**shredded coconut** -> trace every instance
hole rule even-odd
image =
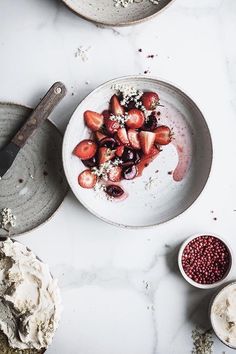
[[[2,219],[1,224],[1,228],[2,228],[7,231],[11,230],[9,229],[16,226],[16,221],[15,223],[16,218],[17,217],[12,214],[12,210],[9,208],[3,208],[1,212]]]
[[[124,127],[126,122],[128,119],[128,114],[127,112],[123,115],[114,115],[112,114],[109,119],[113,121],[117,121],[119,123],[120,127]]]
[[[106,162],[105,163],[100,165],[99,168],[95,167],[92,168],[92,173],[96,175],[96,176],[105,180],[109,179],[108,178],[108,174],[112,169],[115,166],[119,166],[117,165],[122,164],[122,160],[121,160],[118,158],[117,158],[113,161],[110,160]]]

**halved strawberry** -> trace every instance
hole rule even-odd
[[[124,107],[121,106],[119,99],[117,95],[113,95],[111,98],[110,103],[110,108],[112,113],[117,116],[118,115],[123,115],[125,112]]]
[[[73,154],[83,160],[87,160],[91,158],[95,155],[97,150],[97,146],[95,142],[91,140],[87,139],[82,141],[74,148]]]
[[[172,139],[171,131],[169,127],[167,126],[160,126],[153,132],[156,134],[155,139],[155,143],[159,144],[160,145],[166,145],[170,143]]]
[[[121,180],[122,172],[122,168],[119,166],[113,166],[111,170],[109,171],[108,175],[108,179],[113,182],[119,182]]]
[[[119,130],[118,128],[117,135],[121,143],[125,145],[129,145],[129,141],[126,129],[124,128],[120,128]]]
[[[136,129],[141,128],[145,121],[145,118],[143,112],[138,109],[134,108],[134,109],[129,110],[128,115],[128,120],[126,122],[127,127],[134,129]]]
[[[123,145],[121,145],[117,147],[116,150],[116,156],[121,157],[123,154],[125,146]]]
[[[148,155],[150,153],[151,149],[153,146],[155,141],[155,137],[156,137],[155,133],[147,131],[141,131],[139,134],[139,138],[142,150],[145,155]]]
[[[93,188],[96,184],[97,180],[97,176],[96,175],[92,173],[90,169],[88,169],[84,171],[78,176],[78,182],[81,187],[89,189]]]
[[[108,148],[104,147],[100,147],[98,153],[98,155],[99,165],[103,164],[108,161],[115,157],[115,150],[112,150]]]
[[[120,128],[120,126],[118,122],[110,119],[108,118],[106,118],[105,121],[104,121],[107,132],[112,135]]]
[[[142,102],[144,107],[148,110],[155,110],[159,103],[159,97],[157,93],[153,92],[146,92],[142,94],[141,100]]]
[[[131,146],[135,149],[141,149],[141,147],[139,139],[139,135],[138,131],[137,131],[133,129],[129,129],[128,132],[128,138]]]
[[[99,130],[102,126],[104,122],[104,116],[96,112],[90,111],[89,110],[84,112],[84,117],[85,123],[89,129],[90,128],[92,131],[96,131]]]
[[[136,165],[137,171],[137,176],[141,176],[144,169],[145,168],[151,163],[160,152],[160,151],[157,147],[153,146],[150,151],[148,155],[144,155],[141,159],[139,163]]]
[[[108,110],[104,110],[102,113],[102,114],[104,118],[104,119],[108,119],[110,116],[110,111]]]
[[[107,137],[107,136],[99,131],[96,131],[94,134],[96,139],[98,142]]]

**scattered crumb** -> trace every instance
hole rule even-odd
[[[172,247],[168,244],[165,244],[164,247],[166,248],[170,248]]]
[[[19,183],[23,183],[23,179],[20,178],[18,181]]]
[[[80,59],[84,62],[88,60],[88,53],[91,48],[90,46],[86,48],[82,46],[79,46],[76,50],[74,54],[75,58],[80,57]]]
[[[74,93],[72,91],[71,96],[74,96]]]
[[[145,69],[144,74],[149,74],[150,72],[150,70],[146,70]]]
[[[212,347],[214,343],[212,339],[212,331],[210,330],[204,331],[196,327],[192,332],[193,347],[192,354],[212,354],[213,352]]]
[[[33,179],[34,179],[34,178],[32,174],[30,174],[30,178]]]
[[[139,50],[138,48],[138,52],[142,52],[142,51],[141,47]]]
[[[173,173],[173,171],[168,171],[168,175],[172,175]]]
[[[145,185],[145,190],[150,190],[157,185],[158,179],[157,177],[148,177],[150,178],[146,181],[144,181]]]
[[[217,218],[215,217],[212,219],[215,221],[217,221]]]
[[[89,85],[89,81],[86,81],[85,84],[88,85]]]

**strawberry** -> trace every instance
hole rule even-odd
[[[104,119],[108,119],[110,116],[110,111],[108,110],[104,110],[102,113],[102,114],[104,118]]]
[[[105,126],[108,133],[112,135],[116,132],[117,132],[117,131],[120,127],[119,123],[116,121],[114,121],[108,118],[106,118],[104,124],[105,122]]]
[[[122,168],[119,166],[113,166],[111,170],[109,171],[108,175],[108,179],[113,182],[119,182],[121,179],[122,172]]]
[[[121,157],[123,155],[124,149],[125,148],[124,145],[121,145],[117,147],[116,152],[116,156]]]
[[[153,92],[146,92],[142,94],[141,100],[142,102],[144,107],[148,110],[155,110],[159,103],[159,97],[157,93]]]
[[[92,173],[90,169],[86,169],[88,170],[84,170],[78,177],[78,182],[81,187],[89,189],[93,188],[96,184],[97,180],[97,176]]]
[[[112,150],[108,148],[104,147],[100,147],[98,153],[98,155],[99,165],[103,164],[108,161],[115,157],[115,150]]]
[[[95,135],[95,137],[98,142],[107,137],[107,136],[100,132],[101,131],[96,131],[94,135]]]
[[[127,127],[134,129],[136,129],[141,128],[145,121],[145,118],[143,112],[138,109],[134,108],[134,109],[129,110],[128,115],[128,120],[126,122]]]
[[[170,128],[167,126],[160,126],[154,131],[156,136],[155,137],[155,143],[159,144],[160,145],[166,145],[170,143],[172,139],[171,132]]]
[[[110,107],[111,111],[115,116],[122,115],[125,113],[124,107],[122,107],[119,100],[117,95],[113,95],[111,98],[110,103]]]
[[[126,129],[124,128],[120,128],[119,130],[118,128],[117,135],[121,143],[125,145],[129,145],[129,141]]]
[[[102,126],[104,122],[104,116],[96,112],[90,111],[89,110],[84,112],[84,117],[85,123],[89,129],[90,128],[92,131],[96,131],[99,130]]]
[[[82,141],[74,148],[73,154],[80,158],[82,160],[87,160],[91,158],[95,155],[97,150],[97,146],[95,142],[91,140],[87,139]]]
[[[141,131],[139,134],[139,138],[142,150],[145,155],[148,155],[150,153],[151,149],[153,146],[155,141],[155,137],[156,137],[155,133],[147,131]]]
[[[160,152],[160,150],[154,146],[153,146],[150,151],[148,155],[144,155],[141,159],[139,163],[136,165],[137,171],[137,176],[141,176],[144,169],[145,168],[151,163]]]
[[[131,146],[135,149],[141,149],[140,141],[139,140],[139,136],[138,138],[139,134],[138,131],[137,131],[133,129],[129,129],[128,132],[128,138]]]

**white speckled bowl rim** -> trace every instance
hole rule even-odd
[[[185,280],[191,285],[197,288],[202,289],[212,289],[220,286],[223,285],[229,276],[232,270],[232,268],[234,257],[233,252],[231,248],[225,240],[220,236],[214,233],[210,232],[205,232],[203,233],[195,234],[189,237],[184,241],[180,247],[178,254],[178,264],[180,272]],[[219,281],[215,283],[211,284],[200,284],[194,281],[190,278],[188,277],[183,268],[182,263],[182,258],[183,252],[188,243],[195,239],[196,238],[201,236],[205,236],[207,235],[212,236],[218,239],[224,243],[228,249],[231,259],[229,268],[224,277]]]
[[[236,347],[232,346],[226,342],[222,340],[220,336],[217,333],[213,325],[212,320],[212,309],[214,302],[218,296],[222,291],[228,287],[233,286],[231,285],[236,285],[236,280],[235,280],[228,283],[224,286],[219,289],[213,296],[210,302],[209,307],[209,315],[212,328],[217,338],[225,345],[229,348],[236,350]]]
[[[141,229],[148,229],[156,227],[160,225],[166,224],[180,217],[188,211],[195,205],[196,201],[200,201],[201,196],[206,189],[208,184],[211,177],[212,167],[214,160],[213,146],[209,127],[205,119],[205,123],[208,130],[211,141],[211,163],[209,167],[209,171],[207,180],[201,191],[197,197],[191,205],[185,210],[176,216],[172,218],[162,222],[149,225],[127,225],[119,223],[114,222],[102,216],[95,212],[86,204],[76,197],[81,204],[91,213],[103,221],[114,226],[123,228],[136,230]],[[100,85],[89,93],[80,103],[76,108],[71,117],[72,118],[79,105],[85,100],[89,97],[95,94],[99,90],[103,88],[104,86],[109,85],[111,86],[117,83],[121,80],[132,79],[144,79],[157,81],[165,83],[174,87],[178,90],[184,95],[195,105],[197,109],[204,118],[205,116],[188,93],[175,84],[169,81],[165,80],[161,78],[151,77],[140,75],[130,75],[116,78],[111,80],[109,80]],[[64,135],[63,146],[63,150],[62,155],[65,174],[68,180],[69,173],[68,168],[65,163],[66,159],[66,142],[70,121],[69,121]]]
[[[12,237],[10,236],[11,238],[14,237],[22,236],[27,234],[32,233],[32,231],[39,229],[40,227],[44,225],[52,219],[59,210],[61,207],[67,195],[69,190],[69,186],[68,186],[67,190],[60,204],[56,210],[50,215],[50,217],[40,224],[30,229],[23,232],[12,235]],[[12,105],[13,105],[25,108],[32,110],[32,107],[31,107],[11,101],[9,102],[0,101],[0,105],[2,104],[11,106]],[[59,132],[63,139],[63,135],[56,125],[49,119],[46,120]],[[4,238],[5,236],[1,235],[0,237]],[[7,234],[6,236],[7,237]]]
[[[88,16],[83,15],[77,11],[76,10],[73,6],[70,5],[68,0],[62,0],[62,1],[65,5],[67,7],[73,12],[77,15],[83,19],[96,24],[99,25],[118,27],[122,27],[134,25],[139,24],[145,22],[154,18],[170,7],[175,0],[170,0],[170,2],[163,8],[157,11],[153,14],[149,16],[145,17],[141,19],[130,21],[124,21],[117,24],[117,23],[111,21],[107,21],[103,20],[104,21],[99,21],[91,17],[86,17]]]

